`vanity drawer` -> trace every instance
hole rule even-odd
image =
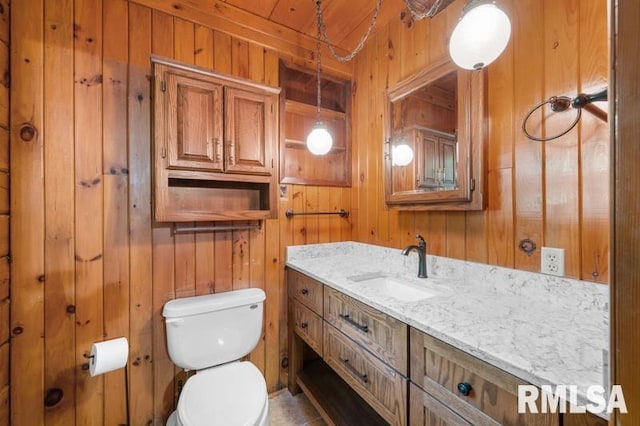
[[[289,286],[289,296],[293,297],[322,317],[323,313],[323,284],[296,271],[288,268],[287,273],[287,278]]]
[[[393,425],[406,425],[407,379],[385,364],[357,344],[331,325],[324,322],[324,360],[330,366],[366,401],[388,422]]]
[[[296,300],[292,300],[293,326],[295,333],[299,336],[318,354],[322,354],[322,337],[323,323],[322,318]]]
[[[433,426],[470,426],[471,424],[458,415],[446,406],[436,399],[416,386],[413,382],[409,384],[409,424],[412,426],[416,425]]]
[[[415,329],[410,328],[410,351],[411,355],[410,380],[474,424],[493,425],[515,425],[528,424],[545,425],[558,424],[557,416],[553,414],[518,414],[518,385],[528,384],[513,376],[451,346]]]
[[[403,375],[407,376],[407,325],[381,312],[329,287],[325,287],[325,319],[337,328],[394,368]]]

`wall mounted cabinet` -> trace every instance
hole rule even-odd
[[[387,205],[403,210],[483,210],[487,205],[486,170],[486,71],[475,72],[460,70],[448,58],[440,61],[387,89],[384,116],[384,145],[385,197]],[[409,165],[398,165],[393,158],[396,146],[408,144],[414,152],[414,160]]]
[[[154,206],[156,221],[197,221],[262,219],[276,216],[276,199],[277,171],[275,157],[277,152],[278,108],[279,89],[153,57],[154,73]]]

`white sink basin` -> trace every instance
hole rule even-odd
[[[382,276],[372,276],[371,278],[363,279],[360,277],[352,279],[352,281],[356,282],[359,289],[380,294],[399,300],[408,302],[415,301],[419,301],[440,295],[438,293],[411,283],[404,282],[394,278]]]

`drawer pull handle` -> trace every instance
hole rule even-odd
[[[308,323],[304,322],[300,324],[300,326],[302,329],[306,329],[308,327]]]
[[[361,373],[354,367],[349,363],[349,359],[340,358],[340,360],[343,364],[350,372],[356,376],[364,383],[368,383],[368,375],[363,373]]]
[[[468,396],[472,389],[472,385],[466,382],[460,382],[462,383],[458,383],[457,388],[459,393],[463,396]]]
[[[339,314],[340,319],[341,318],[348,323],[361,331],[366,333],[369,331],[367,325],[364,325],[360,324],[352,319],[351,318],[349,314]]]
[[[306,296],[307,295],[309,294],[309,290],[305,288],[304,287],[301,291],[300,290],[301,294]]]

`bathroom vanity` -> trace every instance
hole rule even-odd
[[[607,287],[599,285],[432,256],[428,256],[429,279],[416,279],[417,256],[402,257],[399,250],[349,242],[288,247],[287,276],[289,299],[289,389],[293,394],[303,390],[329,423],[415,425],[455,424],[510,425],[606,424],[605,420],[591,415],[518,413],[518,385],[578,385],[578,405],[586,404],[586,388],[590,385],[605,385],[608,309]]]

